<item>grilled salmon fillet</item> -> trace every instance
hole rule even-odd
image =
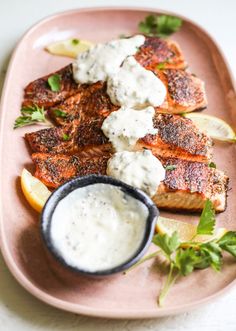
[[[166,175],[165,180],[158,186],[156,194],[152,198],[159,208],[175,210],[202,211],[206,199],[210,199],[216,211],[219,212],[224,211],[226,204],[226,194],[228,181],[228,177],[222,172],[216,169],[209,168],[207,164],[196,162],[192,162],[175,158],[160,159],[164,166],[170,165],[174,166],[175,170],[166,170]],[[85,157],[78,155],[67,155],[59,154],[55,155],[46,153],[35,153],[31,156],[36,168],[35,176],[50,188],[55,188],[62,184],[73,177],[78,176],[82,176],[92,174],[100,174],[105,175],[108,160],[110,157],[109,153],[91,158]]]
[[[80,88],[73,78],[72,67],[71,64],[53,73],[48,75],[47,75],[32,82],[25,88],[24,100],[23,101],[23,106],[27,106],[35,104],[46,109],[49,107],[61,102],[70,96],[78,92]],[[60,75],[60,92],[53,92],[48,84],[48,78],[55,74]]]
[[[160,114],[156,113],[153,120],[154,127],[159,131],[154,135],[149,134],[142,138],[136,143],[135,150],[140,150],[144,148],[151,149],[153,154],[159,157],[178,157],[187,160],[202,162],[209,162],[212,157],[212,140],[205,134],[200,132],[190,119],[178,115]],[[72,123],[65,126],[49,128],[26,134],[25,137],[33,152],[54,153],[72,154],[84,151],[84,154],[89,153],[98,155],[108,151],[112,152],[112,147],[108,140],[101,129],[104,117],[100,117],[102,118],[85,121],[81,124]]]
[[[107,116],[111,112],[118,109],[118,107],[112,104],[106,90],[106,82],[99,82],[94,84],[88,85],[81,87],[79,92],[63,101],[54,107],[51,107],[48,111],[49,117],[58,125],[63,125],[74,120],[78,122],[88,118],[103,116]],[[156,73],[165,85],[167,90],[167,95],[165,100],[161,106],[156,108],[156,112],[176,114],[204,108],[207,104],[205,92],[204,84],[201,80],[187,72],[182,70],[168,69],[170,70],[156,71]]]
[[[46,109],[51,106],[53,106],[65,100],[70,96],[79,92],[80,88],[75,82],[73,78],[72,67],[71,64],[53,73],[47,75],[32,82],[25,88],[25,92],[23,106],[37,104],[38,106],[42,106]],[[182,53],[179,47],[175,42],[154,37],[146,37],[144,45],[139,50],[136,56],[137,61],[146,68],[152,70],[160,63],[166,62],[166,68],[185,68],[186,66]],[[61,78],[61,87],[59,92],[52,92],[47,81],[49,77],[54,74],[58,74]]]
[[[140,48],[138,52],[136,53],[135,58],[141,65],[147,69],[151,70],[155,70],[159,63],[167,69],[184,69],[188,66],[184,59],[183,54],[179,46],[176,42],[169,40],[159,38],[155,37],[146,37],[145,42]]]
[[[194,75],[186,71],[182,70],[170,69],[165,70],[155,70],[155,74],[160,78],[165,85],[167,90],[167,96],[165,102],[161,106],[156,109],[158,112],[162,112],[174,114],[190,112],[197,110],[204,109],[207,105],[207,101],[204,82]]]

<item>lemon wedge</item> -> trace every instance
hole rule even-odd
[[[53,43],[47,46],[46,49],[48,52],[54,55],[58,55],[76,58],[78,54],[88,50],[94,44],[89,41],[73,38]]]
[[[215,229],[215,233],[212,235],[196,235],[197,227],[195,225],[188,223],[168,218],[163,217],[159,217],[157,221],[156,227],[156,231],[161,234],[166,234],[170,235],[177,231],[179,236],[180,241],[184,243],[188,241],[198,242],[203,243],[212,240],[221,238],[226,232],[227,230],[224,228],[219,228]]]
[[[36,211],[41,212],[42,209],[45,204],[51,193],[43,183],[35,177],[31,175],[31,173],[25,169],[23,169],[21,176],[21,187],[25,197],[29,203]]]
[[[184,114],[184,116],[192,120],[195,124],[200,130],[205,132],[212,138],[216,140],[226,141],[231,142],[236,142],[236,136],[234,130],[223,120],[217,117],[205,114],[199,113],[187,113],[189,114]]]

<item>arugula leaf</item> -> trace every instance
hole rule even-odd
[[[168,170],[171,171],[176,169],[178,167],[175,165],[168,165],[164,167],[166,169],[164,170]]]
[[[70,138],[70,136],[64,133],[63,134],[62,138],[64,141],[68,141]]]
[[[214,162],[210,162],[208,166],[211,168],[216,168],[216,164]]]
[[[48,78],[48,83],[50,87],[53,92],[57,92],[60,91],[61,86],[60,85],[61,79],[60,75],[56,74],[53,75]]]
[[[201,215],[199,223],[197,227],[197,234],[209,235],[213,234],[214,229],[216,220],[215,219],[215,211],[212,203],[208,198],[205,203],[205,205]]]
[[[161,16],[153,15],[148,15],[145,19],[145,20],[139,23],[138,27],[140,32],[141,32],[149,36],[156,36],[164,38],[179,30],[182,24],[182,20],[179,18],[173,16],[165,15],[159,15]]]
[[[53,112],[55,116],[64,118],[67,117],[67,113],[63,111],[62,111],[59,109],[53,109]]]
[[[180,246],[180,242],[179,237],[177,232],[176,231],[170,236],[169,236],[166,234],[162,235],[158,233],[153,238],[153,242],[156,246],[160,247],[165,254],[170,257],[171,254]]]
[[[220,247],[224,250],[228,252],[236,258],[236,232],[234,231],[228,231],[225,235],[218,240],[218,243]]]
[[[21,116],[18,117],[15,121],[14,125],[14,129],[28,125],[30,125],[34,124],[38,122],[46,122],[45,114],[43,106],[41,109],[39,106],[35,105],[32,106],[24,107],[21,108]]]

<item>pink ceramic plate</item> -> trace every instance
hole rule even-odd
[[[34,79],[60,68],[71,61],[67,58],[52,56],[43,50],[46,45],[54,41],[74,37],[91,40],[95,42],[109,40],[123,34],[137,33],[137,24],[149,13],[158,11],[143,9],[100,8],[71,11],[50,17],[42,21],[29,30],[20,42],[11,59],[3,92],[1,107],[1,216],[0,223],[2,252],[8,266],[15,277],[27,290],[40,299],[56,307],[73,312],[94,316],[121,318],[141,318],[154,317],[179,313],[193,308],[222,293],[235,282],[236,270],[232,260],[228,259],[221,274],[208,270],[195,272],[192,276],[179,280],[168,297],[163,308],[157,308],[156,298],[161,286],[164,276],[152,262],[141,266],[136,270],[125,276],[121,275],[101,280],[94,280],[81,277],[78,281],[70,284],[62,281],[55,276],[49,267],[43,251],[38,228],[38,214],[29,207],[21,193],[19,176],[24,166],[31,170],[30,155],[22,136],[27,132],[38,129],[37,126],[13,130],[13,123],[19,112],[25,85]],[[190,21],[184,18],[184,26],[173,37],[180,45],[192,71],[205,81],[209,105],[207,113],[219,116],[227,121],[232,125],[236,124],[234,112],[236,111],[235,94],[230,73],[220,51],[207,33]],[[232,189],[229,193],[227,210],[218,216],[219,225],[236,230],[236,206],[235,202],[236,192],[236,156],[234,144],[215,144],[215,162],[220,169],[224,169],[230,177],[230,185]],[[177,218],[194,222],[198,216],[180,215],[173,215]]]

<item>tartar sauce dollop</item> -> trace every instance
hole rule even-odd
[[[133,150],[134,147],[138,139],[143,137],[147,134],[156,134],[158,130],[153,127],[153,118],[155,111],[153,107],[148,107],[138,111],[130,108],[123,107],[118,110],[111,113],[104,121],[102,127],[103,132],[112,144],[115,151]]]
[[[51,224],[50,233],[52,244],[56,249],[67,265],[91,272],[100,271],[118,266],[125,262],[135,254],[140,246],[145,234],[145,227],[148,216],[148,210],[145,204],[129,195],[124,193],[119,187],[109,184],[96,183],[91,185],[76,189],[61,200],[56,207],[52,217]]]
[[[117,152],[109,159],[107,169],[107,174],[124,182],[130,185],[145,191],[148,195],[152,197],[156,192],[159,185],[165,178],[165,170],[160,161],[153,155],[151,151],[147,150],[142,150],[144,151],[132,152],[127,151],[121,152]]]
[[[139,47],[145,42],[145,37],[141,35],[137,35],[130,38],[114,40],[103,44],[97,44],[91,48],[87,51],[80,54],[77,59],[73,64],[73,72],[74,80],[78,83],[86,83],[90,84],[99,81],[106,81],[107,77],[112,75],[117,72],[117,71],[126,57],[130,55],[134,55]]]
[[[158,77],[151,71],[147,70],[138,63],[133,56],[130,56],[125,59],[123,63],[118,72],[113,74],[108,77],[107,86],[107,92],[113,104],[118,105],[129,107],[144,108],[142,107],[151,106],[156,107],[161,105],[164,101],[166,96],[166,87]]]

